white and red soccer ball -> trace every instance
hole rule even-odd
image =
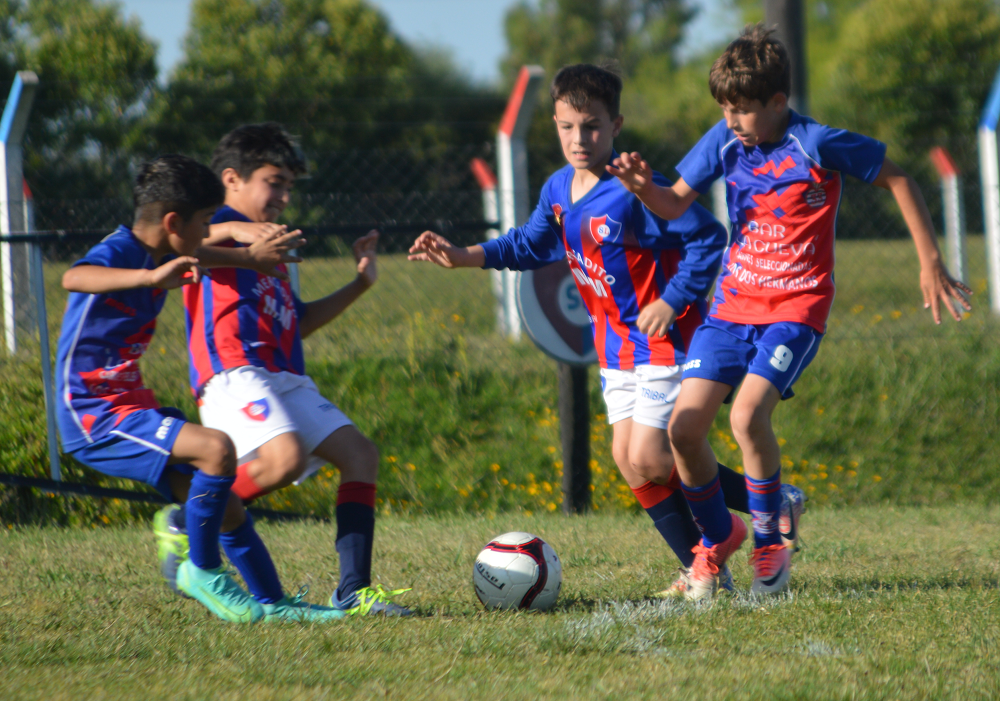
[[[488,543],[476,558],[473,571],[473,582],[476,595],[487,609],[516,609],[547,610],[553,606],[558,596],[562,581],[561,563],[553,549],[539,537],[525,532],[512,532],[498,536]]]

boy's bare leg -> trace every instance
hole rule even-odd
[[[253,460],[240,467],[241,477],[248,478],[258,487],[261,494],[270,493],[291,484],[301,476],[305,470],[307,462],[307,456],[302,446],[299,436],[296,432],[291,431],[276,436],[256,449],[257,457]],[[242,492],[238,486],[235,491]]]
[[[719,382],[698,378],[684,379],[672,416],[668,432],[679,475],[684,484],[691,487],[700,487],[714,480],[718,473],[718,461],[707,439],[717,412],[733,387]]]
[[[635,489],[649,482],[666,486],[673,471],[674,461],[666,431],[634,422],[630,417],[613,423],[612,455],[619,470],[629,487]]]
[[[749,374],[745,379],[733,404],[730,419],[735,439],[742,451],[746,475],[758,480],[769,479],[775,475],[780,467],[780,449],[773,431],[771,417],[781,398],[780,392],[770,381],[759,375]]]

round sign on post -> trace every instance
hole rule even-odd
[[[539,348],[558,361],[574,365],[589,365],[597,363],[597,358],[589,316],[567,262],[563,260],[533,271],[523,271],[519,273],[516,286],[518,307],[523,325],[528,334]]]

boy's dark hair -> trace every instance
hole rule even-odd
[[[623,84],[621,77],[608,67],[603,67],[590,64],[577,64],[564,67],[558,71],[553,80],[550,92],[553,103],[562,100],[578,111],[585,109],[594,101],[599,101],[607,107],[610,116],[613,120],[618,117],[620,109],[620,100]]]
[[[279,123],[272,122],[258,124],[244,125],[231,131],[223,137],[213,153],[211,164],[212,169],[220,178],[224,170],[233,168],[242,180],[248,181],[256,170],[267,165],[286,167],[297,175],[303,174],[307,171],[305,159],[292,138]]]
[[[728,103],[734,105],[749,101],[758,100],[764,105],[778,92],[790,95],[791,85],[790,63],[785,46],[762,23],[746,25],[738,38],[729,44],[724,52],[714,63],[710,71],[709,84],[712,95],[719,104]]]
[[[162,156],[142,164],[138,169],[133,190],[135,209],[135,220],[153,223],[161,220],[167,213],[176,212],[187,222],[197,211],[220,206],[224,202],[225,190],[220,180],[208,167],[189,157],[171,154]]]

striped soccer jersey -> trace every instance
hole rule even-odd
[[[286,371],[303,376],[305,372],[302,344],[298,321],[306,307],[293,292],[288,282],[247,269],[229,268],[215,268],[198,283],[184,287],[185,314],[190,363],[190,382],[196,396],[214,375],[227,369],[251,365],[275,372]],[[212,223],[251,220],[225,205],[212,218]],[[237,247],[244,245],[233,241],[227,241],[222,246]]]
[[[108,435],[127,415],[140,410],[159,407],[150,389],[144,387],[138,361],[147,349],[156,327],[156,319],[166,301],[166,291],[158,288],[141,288],[102,294],[70,293],[57,348],[57,420],[64,448],[70,451],[95,442]],[[76,265],[90,265],[112,268],[153,270],[157,264],[128,227],[122,226],[91,249]]]
[[[834,296],[834,246],[835,226],[842,190],[842,172],[870,183],[877,178],[885,158],[886,146],[873,139],[844,130],[830,128],[791,111],[787,130],[780,141],[746,148],[722,120],[703,137],[677,167],[686,184],[704,194],[718,177],[725,177],[729,214],[732,225],[732,241],[723,259],[723,274],[717,286],[711,316],[728,321],[755,325],[783,321],[805,323],[823,334]]]
[[[707,308],[705,297],[719,268],[721,254],[726,242],[724,228],[703,208],[695,204],[681,218],[668,222],[654,215],[612,175],[605,173],[594,187],[574,204],[570,198],[574,170],[569,164],[551,176],[542,189],[539,202],[528,223],[484,244],[485,268],[537,269],[566,257],[589,315],[599,362],[602,368],[629,370],[638,365],[682,365],[691,336],[704,319]],[[649,338],[635,326],[640,310],[660,297],[676,310],[679,318],[663,338]],[[658,172],[654,178],[659,185],[670,185]]]

